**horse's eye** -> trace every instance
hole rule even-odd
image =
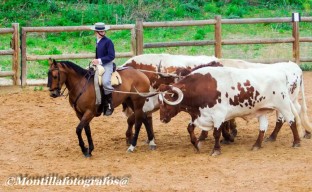
[[[147,102],[150,100],[147,98],[146,101]]]
[[[57,76],[53,76],[53,79],[57,79]]]

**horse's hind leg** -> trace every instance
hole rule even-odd
[[[143,119],[143,123],[145,126],[147,132],[148,138],[147,144],[148,143],[151,150],[155,150],[156,148],[154,133],[153,129],[152,118],[152,114],[148,115],[144,114],[145,117]]]
[[[128,127],[126,133],[126,144],[129,145],[130,145],[133,138],[133,133],[132,128],[135,123],[135,117],[134,113],[128,117],[127,121]]]
[[[89,157],[93,155],[91,154],[94,148],[93,142],[91,134],[91,131],[89,123],[83,128],[85,128],[85,132],[88,140],[89,148],[88,153],[86,157]]]

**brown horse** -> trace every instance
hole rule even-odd
[[[49,59],[50,68],[48,74],[48,85],[51,97],[55,98],[61,96],[61,89],[64,84],[68,90],[69,100],[70,105],[73,107],[80,122],[77,127],[76,131],[82,152],[86,157],[90,157],[94,147],[91,135],[91,132],[89,123],[93,118],[101,115],[103,107],[95,105],[96,101],[93,75],[88,71],[69,61],[57,61]],[[132,137],[132,130],[127,130],[126,134],[127,140],[131,141],[131,144],[127,152],[132,152],[136,145],[141,125],[144,123],[147,132],[150,148],[155,150],[156,146],[154,142],[154,134],[147,122],[147,118],[145,114],[142,110],[145,100],[146,99],[135,93],[136,89],[142,92],[148,92],[150,84],[149,79],[141,72],[132,68],[126,68],[119,71],[123,83],[115,87],[112,95],[114,108],[124,102],[133,109],[135,116],[135,133]],[[85,147],[81,134],[84,127],[88,142],[89,148]]]

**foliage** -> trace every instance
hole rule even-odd
[[[11,27],[11,23],[18,22],[21,27],[30,26],[34,27],[41,26],[70,26],[91,25],[97,22],[102,21],[108,24],[134,24],[137,18],[141,18],[145,21],[200,20],[213,18],[218,14],[225,18],[289,17],[292,12],[298,12],[305,16],[312,16],[312,0],[188,0],[173,0],[169,1],[139,0],[50,0],[1,0],[0,5],[0,27]],[[42,33],[27,35],[27,54],[39,55],[94,52],[95,38],[93,32],[84,31],[82,32]],[[144,42],[167,42],[197,40],[214,40],[214,35],[213,26],[165,28],[144,28]],[[248,25],[248,31],[245,25],[222,25],[222,39],[238,39],[258,37],[262,35],[266,38],[291,37],[292,24],[284,23],[275,23],[271,24],[264,24]],[[273,48],[261,45],[222,46],[222,53],[225,57],[242,58],[262,58],[277,55],[272,51],[281,50],[279,54],[286,58],[292,55],[282,49],[284,48],[291,50],[291,44],[283,45],[278,44],[279,48]],[[197,47],[174,47],[151,49],[145,49],[144,53],[155,53],[164,52],[182,54],[198,54],[212,55],[214,51],[213,46]],[[131,48],[131,33],[128,29],[119,31],[109,31],[108,36],[114,40],[116,52],[128,52]],[[48,65],[47,61],[28,61],[27,78],[45,78]],[[11,70],[11,56],[0,56],[0,70]],[[312,28],[310,23],[301,23],[300,28],[300,36],[310,36]],[[10,38],[0,35],[0,51],[10,48]],[[75,62],[82,66],[88,66],[88,60],[79,60]],[[311,70],[311,65],[302,65],[303,69]],[[126,58],[116,59],[116,63],[123,63]],[[311,48],[307,47],[304,55],[308,55]]]

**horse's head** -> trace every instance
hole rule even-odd
[[[50,57],[49,61],[49,65],[50,65],[48,73],[48,82],[47,86],[49,87],[50,95],[51,97],[55,98],[60,96],[61,94],[61,88],[63,85],[65,81],[66,76],[61,74],[65,72],[63,72],[60,70],[60,66],[53,58],[53,61]]]

